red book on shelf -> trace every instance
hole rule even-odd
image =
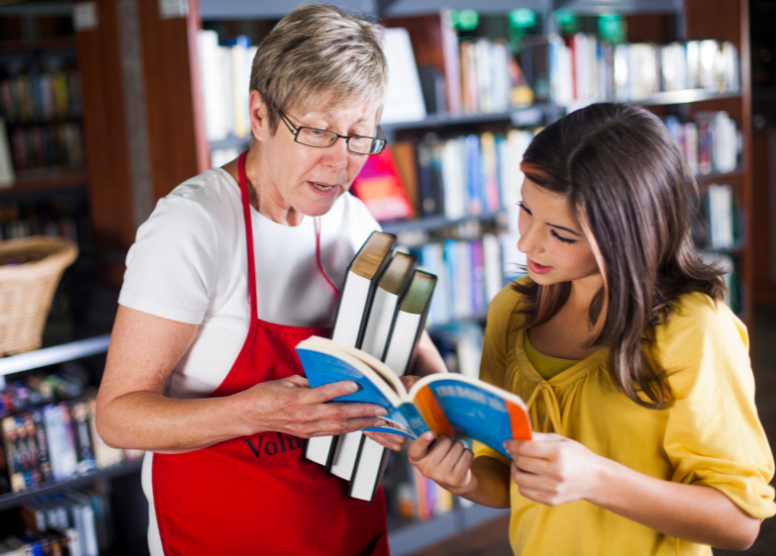
[[[389,147],[386,147],[381,154],[370,156],[352,186],[352,192],[363,201],[376,220],[381,221],[389,221],[414,218],[415,212],[406,188],[402,180]]]

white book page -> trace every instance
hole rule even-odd
[[[398,28],[387,28],[384,33],[383,50],[388,63],[389,79],[384,109],[381,123],[421,120],[427,116],[414,55],[409,35],[406,29]]]

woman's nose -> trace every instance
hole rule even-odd
[[[324,163],[329,166],[338,170],[347,167],[349,154],[347,147],[347,141],[343,138],[339,138],[332,146],[325,149],[324,159]]]
[[[518,251],[528,254],[536,254],[542,250],[537,233],[534,226],[529,225],[521,234],[517,244]]]

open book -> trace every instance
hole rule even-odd
[[[296,348],[311,387],[350,379],[359,385],[359,391],[333,400],[341,402],[366,402],[382,406],[390,412],[383,419],[387,425],[366,430],[399,434],[414,439],[430,429],[435,433],[453,436],[466,436],[480,441],[508,457],[502,443],[509,439],[531,439],[530,421],[524,402],[516,395],[481,381],[453,373],[436,374],[421,378],[408,392],[397,375],[382,362],[361,350],[340,345],[333,341],[318,337],[312,337],[299,343]]]

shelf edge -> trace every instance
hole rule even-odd
[[[110,342],[110,333],[92,338],[77,341],[11,356],[0,359],[0,377],[10,374],[24,371],[73,360],[79,358],[106,352]]]

